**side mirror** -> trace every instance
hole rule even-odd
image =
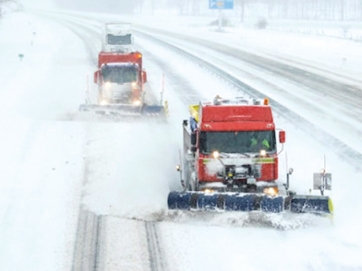
[[[285,143],[286,141],[286,135],[285,131],[281,130],[283,131],[279,131],[279,142],[281,143]]]
[[[147,82],[147,75],[146,71],[143,70],[142,73],[142,82],[145,83]]]
[[[95,72],[94,73],[94,83],[96,83],[97,85],[99,78],[99,70]]]

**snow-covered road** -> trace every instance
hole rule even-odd
[[[293,230],[279,231],[267,224],[255,225],[256,217],[246,214],[183,214],[167,211],[166,197],[169,190],[178,188],[178,175],[173,166],[178,162],[178,151],[181,147],[181,122],[187,115],[187,105],[182,102],[185,86],[201,97],[212,97],[216,94],[229,94],[222,81],[184,59],[157,45],[136,37],[136,44],[144,54],[149,83],[156,94],[161,88],[162,73],[166,76],[165,97],[170,103],[170,120],[168,124],[133,122],[85,121],[77,112],[78,105],[83,102],[88,79],[93,74],[94,66],[82,39],[70,30],[48,20],[21,13],[13,13],[2,20],[0,26],[1,63],[0,72],[0,88],[3,104],[0,110],[1,139],[0,144],[0,244],[0,270],[9,271],[72,270],[78,218],[81,207],[103,217],[102,246],[97,270],[152,270],[152,263],[147,246],[145,222],[155,222],[153,228],[158,234],[159,268],[166,270],[337,270],[362,270],[362,239],[359,233],[362,221],[358,213],[362,211],[360,172],[339,159],[333,151],[319,144],[305,132],[297,129],[279,115],[276,120],[279,127],[287,131],[288,164],[295,169],[293,186],[305,194],[310,187],[313,173],[323,167],[323,155],[327,156],[327,169],[333,172],[333,196],[336,207],[335,223],[311,216],[291,217],[287,215],[262,217],[274,225]],[[19,54],[24,54],[23,60],[19,60]],[[286,167],[283,161],[280,169]]]
[[[19,13],[3,18],[0,25],[1,39],[1,47],[0,58],[2,63],[0,80],[2,101],[0,123],[1,135],[0,146],[1,152],[0,177],[0,242],[3,244],[0,249],[0,270],[69,270],[72,258],[74,237],[80,202],[80,195],[83,179],[83,150],[85,146],[85,132],[83,124],[61,121],[65,114],[77,107],[83,93],[72,90],[84,89],[85,81],[78,78],[79,74],[87,74],[87,59],[81,43],[74,38],[67,30],[58,27],[56,36],[52,30],[54,26]],[[23,60],[19,59],[18,54],[24,54]],[[70,49],[66,51],[61,49],[66,47]],[[73,69],[74,63],[78,63]]]

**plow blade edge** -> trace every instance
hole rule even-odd
[[[292,212],[297,213],[322,213],[333,214],[333,204],[331,198],[327,196],[308,196],[296,195],[291,198],[290,209]]]
[[[95,113],[107,115],[114,115],[134,117],[142,116],[155,117],[161,117],[165,119],[166,115],[164,106],[154,105],[145,105],[141,106],[124,104],[98,105],[100,104],[83,104],[79,106],[79,111],[93,112]]]
[[[277,213],[285,211],[290,211],[296,213],[333,214],[333,207],[331,199],[326,196],[301,196],[297,195],[289,196],[270,196],[263,194],[228,193],[217,193],[189,192],[178,192],[174,191],[169,193],[168,198],[168,209],[189,210],[222,211],[238,211],[245,212],[258,211],[270,213]]]

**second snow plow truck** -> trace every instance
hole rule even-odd
[[[262,100],[239,98],[232,100],[223,99],[217,96],[213,102],[208,102],[190,106],[190,121],[184,120],[183,125],[183,165],[176,167],[180,172],[183,191],[171,191],[168,196],[168,209],[193,210],[258,211],[276,213],[286,211],[298,213],[333,214],[333,206],[330,197],[324,195],[324,191],[331,188],[331,176],[323,171],[322,173],[315,173],[314,182],[321,195],[299,195],[289,190],[289,176],[292,172],[292,168],[288,171],[285,183],[278,183],[278,164],[277,137],[280,145],[285,142],[285,131],[280,130],[277,136],[271,108],[267,99]]]
[[[133,39],[129,24],[107,23],[104,28],[104,37],[102,50],[98,56],[98,68],[94,75],[94,82],[98,87],[98,96],[97,103],[92,103],[88,101],[80,106],[79,111],[92,111],[99,113],[126,116],[160,116],[165,117],[165,108],[161,105],[148,105],[145,101],[145,84],[147,81],[147,75],[143,68],[143,55],[138,51],[133,50]]]

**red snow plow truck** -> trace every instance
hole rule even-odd
[[[135,51],[137,52],[124,53],[104,52],[100,52],[98,58],[98,69],[94,75],[94,83],[98,84],[98,104],[102,105],[117,104],[122,104],[139,105],[143,104],[144,97],[144,85],[146,82],[146,72],[142,70],[142,53]]]
[[[324,191],[331,189],[331,175],[324,172],[314,174],[314,187],[321,191],[321,195],[299,195],[289,190],[289,179],[292,169],[287,173],[286,181],[282,184],[278,180],[278,154],[277,145],[283,146],[285,139],[285,131],[279,130],[277,135],[270,104],[268,99],[253,99],[237,98],[233,100],[223,99],[217,96],[213,102],[203,102],[198,105],[190,106],[191,119],[183,121],[183,164],[176,166],[180,173],[180,177],[183,190],[170,192],[168,196],[168,209],[195,210],[254,211],[271,212],[276,213],[286,211],[301,213],[333,214],[333,206],[330,197],[324,195]]]
[[[102,51],[98,54],[98,68],[94,75],[94,82],[98,87],[98,95],[97,102],[92,104],[88,101],[86,104],[82,104],[79,109],[81,111],[93,111],[97,113],[110,114],[125,116],[139,116],[143,115],[156,116],[165,116],[165,111],[163,105],[149,105],[145,103],[145,84],[147,81],[146,71],[143,70],[143,57],[141,53],[132,49],[133,41],[130,30],[126,27],[130,25],[106,24]]]

